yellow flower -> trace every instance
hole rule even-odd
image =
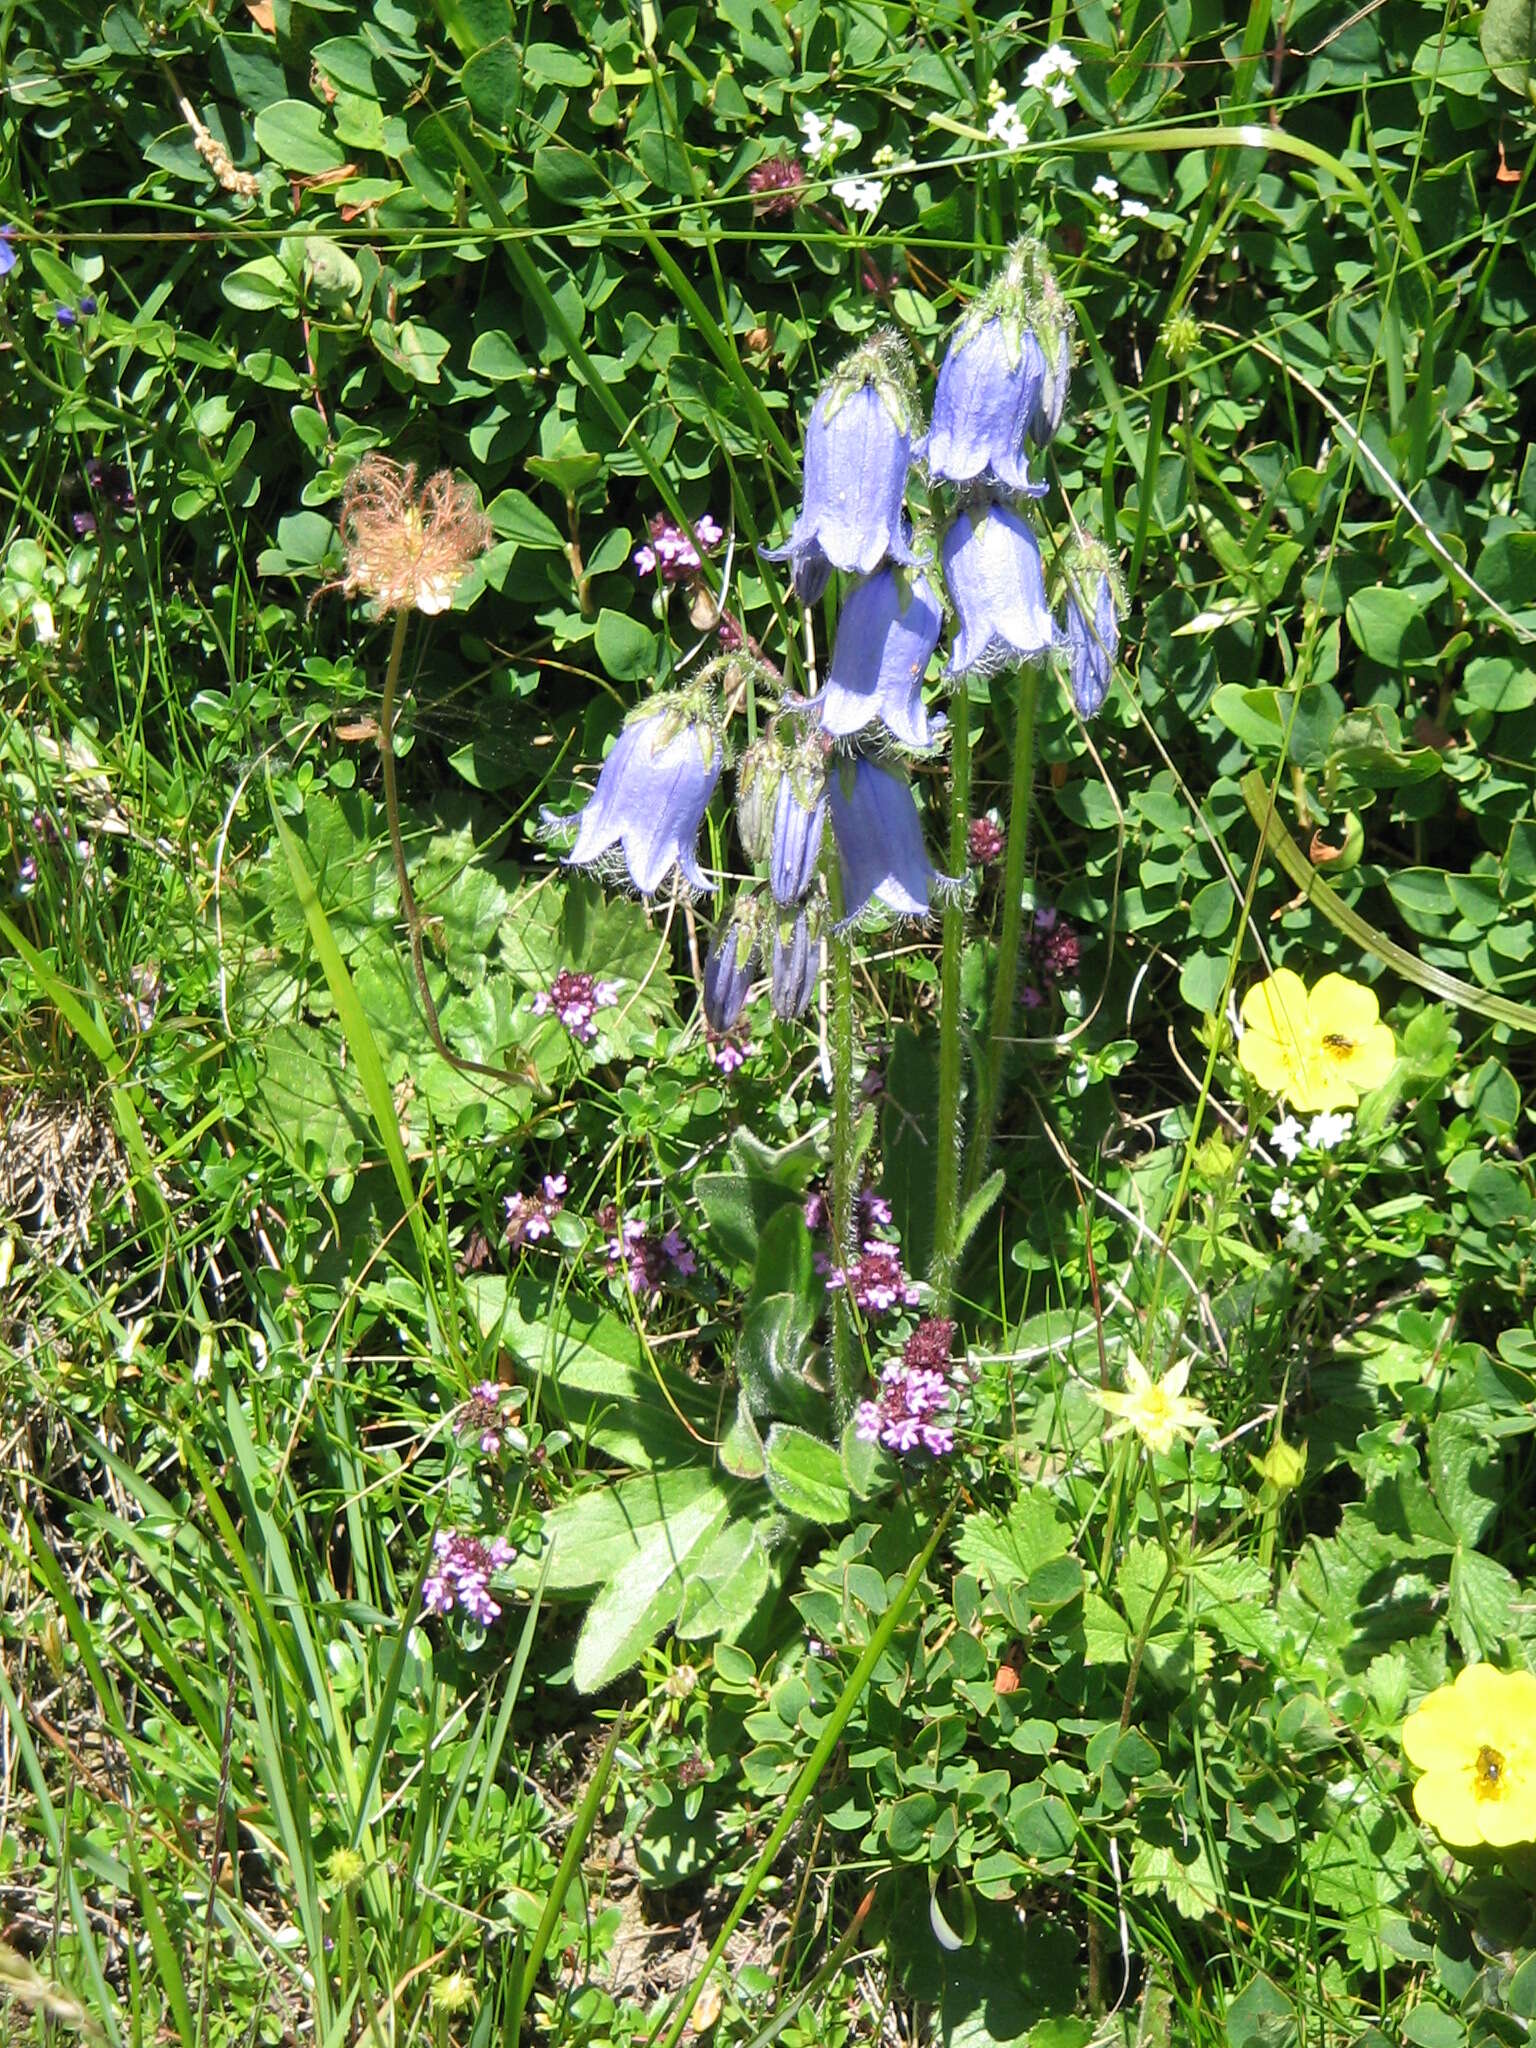
[[[1453,1846],[1465,1848],[1485,1843],[1497,1848],[1536,1840],[1536,1675],[1524,1670],[1505,1674],[1482,1662],[1463,1669],[1453,1684],[1430,1693],[1402,1726],[1404,1754],[1423,1774],[1412,1787],[1417,1815]]]
[[[1199,1399],[1183,1397],[1190,1367],[1187,1359],[1174,1367],[1160,1380],[1153,1381],[1138,1361],[1130,1360],[1126,1369],[1127,1392],[1090,1390],[1091,1396],[1100,1406],[1118,1418],[1104,1433],[1108,1439],[1132,1431],[1149,1450],[1167,1453],[1178,1438],[1189,1438],[1210,1419]]]
[[[1384,1082],[1396,1061],[1396,1046],[1390,1027],[1380,1021],[1376,996],[1370,989],[1334,972],[1324,976],[1309,992],[1294,971],[1283,968],[1249,990],[1240,1009],[1244,1030],[1238,1048],[1239,1064],[1265,1089],[1279,1096],[1298,1112],[1314,1112],[1354,1106],[1362,1094]]]

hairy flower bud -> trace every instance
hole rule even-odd
[[[813,737],[790,750],[777,787],[770,859],[770,880],[775,902],[786,909],[800,902],[810,891],[816,879],[826,818],[826,779],[824,757],[819,743]]]
[[[778,917],[775,922],[770,990],[775,1015],[787,1021],[798,1019],[809,1006],[820,973],[820,939],[812,910],[803,907],[791,917]]]
[[[738,761],[735,779],[736,817],[739,836],[748,859],[755,863],[767,859],[772,841],[779,781],[784,771],[783,752],[776,738],[769,734],[747,747]]]
[[[1118,650],[1121,597],[1109,553],[1097,542],[1083,539],[1065,554],[1053,579],[1058,596],[1065,599],[1064,621],[1069,687],[1078,712],[1086,719],[1096,714],[1106,698]]]
[[[759,959],[758,912],[754,900],[743,896],[727,924],[720,931],[705,961],[702,977],[702,1000],[707,1022],[716,1033],[733,1031],[747,1002]]]

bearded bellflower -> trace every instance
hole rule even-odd
[[[940,549],[945,576],[960,624],[946,675],[953,678],[976,673],[987,674],[1041,657],[1056,641],[1046,600],[1039,546],[1025,517],[1007,505],[990,501],[961,511],[945,535]]]
[[[723,751],[711,699],[699,691],[658,694],[629,718],[603,764],[594,794],[580,815],[578,834],[565,862],[570,866],[594,866],[619,845],[631,879],[640,894],[653,895],[675,868],[690,887],[703,891],[709,884],[697,861],[697,834],[722,769]]]
[[[812,738],[791,750],[777,787],[770,855],[770,881],[775,902],[784,909],[803,901],[816,880],[826,819],[826,780],[824,758],[819,743]]]
[[[860,347],[834,374],[816,401],[805,436],[803,502],[786,545],[763,552],[765,560],[790,562],[794,592],[803,602],[814,603],[824,591],[833,568],[867,576],[887,558],[910,561],[904,530],[904,494],[916,419],[915,380],[905,344],[885,333]]]
[[[775,924],[770,983],[771,1003],[776,1016],[787,1021],[798,1019],[809,1006],[820,972],[820,937],[813,925],[812,913],[802,906],[793,916],[777,918]]]
[[[747,1000],[760,959],[756,907],[745,898],[719,933],[706,959],[702,975],[702,1001],[708,1025],[717,1033],[728,1033],[736,1027]]]
[[[1043,448],[1055,434],[1064,406],[1071,358],[1070,314],[1039,244],[1026,240],[1015,245],[1002,272],[974,303],[956,329],[940,371],[926,453],[930,475],[959,483],[978,481],[1007,492],[1039,496],[1045,486],[1030,482],[1026,456],[1026,439]]]
[[[935,884],[943,881],[928,859],[915,800],[905,778],[864,756],[834,765],[828,779],[830,812],[840,864],[845,921],[856,919],[873,898],[901,916],[926,917]]]
[[[825,688],[816,702],[823,730],[834,738],[849,737],[879,720],[903,746],[921,750],[933,744],[933,733],[922,702],[922,684],[942,626],[942,610],[931,586],[920,570],[889,566],[854,587],[842,608]]]
[[[1123,606],[1109,553],[1095,541],[1082,539],[1067,551],[1054,580],[1063,602],[1068,681],[1073,701],[1081,717],[1090,718],[1099,711],[1107,694],[1119,645],[1119,621]]]

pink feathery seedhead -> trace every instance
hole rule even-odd
[[[447,611],[470,563],[490,545],[494,532],[471,486],[445,470],[430,476],[418,492],[415,465],[402,465],[372,451],[353,468],[343,489],[340,524],[347,569],[340,585],[345,594],[366,596],[380,615],[414,609],[428,615]]]
[[[936,1420],[950,1408],[952,1388],[942,1373],[892,1360],[882,1371],[880,1390],[876,1398],[860,1403],[855,1416],[856,1435],[864,1442],[877,1442],[900,1457],[920,1448],[937,1457],[949,1454],[954,1444],[953,1422]]]
[[[490,1595],[487,1584],[493,1572],[511,1563],[514,1554],[509,1544],[500,1536],[487,1541],[467,1533],[439,1531],[433,1539],[433,1564],[422,1586],[423,1611],[447,1616],[457,1605],[485,1628],[500,1617],[501,1607]]]
[[[884,1315],[901,1306],[916,1306],[920,1298],[918,1289],[904,1271],[898,1246],[877,1239],[867,1239],[861,1255],[844,1266],[831,1266],[825,1275],[829,1291],[846,1290],[851,1299],[865,1315]]]
[[[619,989],[616,983],[596,980],[591,974],[561,969],[548,991],[539,991],[532,1000],[531,1007],[536,1015],[554,1014],[573,1038],[585,1045],[596,1037],[595,1014],[599,1008],[612,1006],[618,999]]]
[[[754,167],[748,174],[746,184],[755,201],[754,210],[761,218],[772,218],[792,214],[802,199],[805,177],[803,166],[793,157],[782,154],[768,158]]]

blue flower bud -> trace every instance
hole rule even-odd
[[[656,696],[627,722],[602,766],[593,796],[581,813],[577,838],[566,858],[568,866],[593,866],[619,844],[634,886],[645,896],[654,893],[676,866],[685,881],[699,891],[709,886],[697,860],[697,834],[722,769],[722,745],[711,718],[708,702],[696,694],[676,693]]]
[[[879,719],[903,746],[921,749],[933,744],[933,735],[922,704],[922,684],[942,626],[942,609],[923,573],[888,567],[855,587],[846,600],[840,618],[825,689],[815,702],[824,731],[839,739],[855,734]]]
[[[717,936],[705,962],[702,975],[702,997],[705,1014],[711,1028],[718,1033],[733,1031],[745,1006],[759,962],[756,906],[748,899],[743,902]]]
[[[9,224],[0,225],[0,279],[9,274],[18,260],[12,241],[14,230]]]
[[[905,779],[862,755],[835,765],[828,781],[829,806],[841,869],[844,922],[853,922],[873,897],[899,915],[926,917],[934,887],[945,882],[929,862],[915,800]]]
[[[1053,583],[1065,598],[1065,640],[1069,686],[1076,709],[1085,719],[1097,714],[1106,697],[1118,650],[1121,597],[1108,552],[1095,541],[1081,541],[1068,552]]]
[[[1045,357],[1046,368],[1039,387],[1038,395],[1028,415],[1027,429],[1030,438],[1038,448],[1044,448],[1054,437],[1059,428],[1070,381],[1071,359],[1070,332],[1063,325],[1053,355],[1047,353]]]
[[[915,406],[910,392],[911,362],[886,339],[880,338],[857,351],[829,382],[813,409],[805,440],[803,502],[786,546],[762,552],[765,560],[791,562],[793,589],[803,602],[814,603],[824,591],[832,568],[867,575],[888,557],[910,562],[904,531],[903,500],[911,454]]]
[[[820,973],[820,938],[813,929],[810,914],[803,907],[791,918],[778,918],[775,923],[770,989],[772,1007],[777,1017],[791,1022],[803,1015],[813,996]]]
[[[1039,548],[1029,524],[1020,513],[1003,504],[991,503],[960,513],[944,537],[940,551],[945,577],[958,614],[959,630],[946,671],[948,677],[995,672],[1041,656],[1054,644],[1055,636],[1046,602]]]
[[[735,779],[735,803],[738,833],[747,858],[754,863],[767,859],[772,841],[779,782],[784,771],[783,749],[770,734],[748,746],[739,759]]]
[[[770,860],[770,881],[775,902],[785,909],[799,903],[810,891],[816,879],[826,819],[826,789],[824,764],[819,743],[795,749],[778,783]]]
[[[939,373],[927,450],[930,475],[963,484],[979,477],[1006,490],[1034,495],[1044,489],[1030,480],[1024,446],[1025,438],[1041,409],[1047,370],[1045,356],[1033,332],[999,314],[977,325],[964,322],[950,346]]]

